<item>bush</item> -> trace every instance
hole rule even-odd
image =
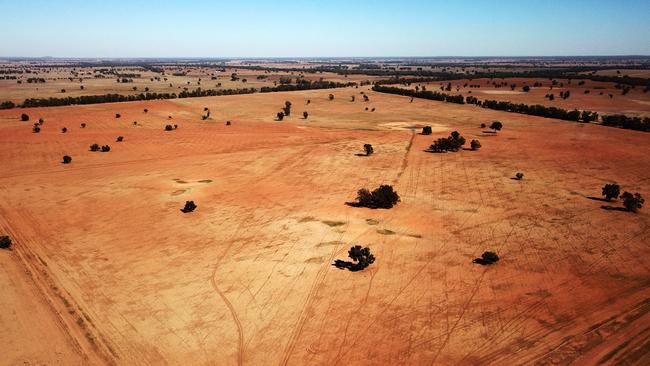
[[[488,265],[496,263],[500,259],[498,255],[494,252],[490,251],[487,251],[482,254],[481,258],[477,258],[472,261],[476,263],[483,265]]]
[[[636,193],[632,194],[628,192],[624,192],[621,196],[622,201],[623,199],[623,204],[628,211],[636,213],[639,209],[641,209],[644,203],[644,200],[640,194]]]
[[[358,191],[357,201],[356,206],[374,208],[383,208],[388,209],[393,207],[400,199],[399,195],[394,191],[392,186],[388,185],[382,185],[371,192],[367,189],[363,188]]]
[[[61,130],[62,133],[66,133],[67,132],[67,128],[65,127],[64,126]]]
[[[8,249],[11,247],[12,241],[10,237],[8,236],[0,236],[0,249]]]
[[[470,145],[472,150],[476,150],[482,147],[479,141],[475,139],[471,141]]]
[[[492,122],[489,128],[495,131],[496,134],[496,131],[500,131],[502,129],[503,125],[500,121],[495,121],[493,122]]]
[[[602,189],[602,195],[606,197],[604,198],[609,201],[614,198],[615,199],[619,197],[620,193],[620,186],[617,184],[613,183],[611,184],[605,184]]]
[[[367,156],[371,155],[374,151],[374,150],[371,144],[364,144],[364,149],[366,156]]]
[[[165,131],[171,131],[173,130],[173,126],[168,124],[168,125],[165,126]]]
[[[517,172],[515,176],[516,179],[518,180],[522,180],[524,176],[525,175],[521,172]]]
[[[72,158],[70,156],[66,155],[64,156],[63,157],[63,163],[65,164],[69,164],[72,160]]]
[[[424,126],[422,129],[422,135],[430,135],[432,133],[432,129],[431,126]]]
[[[303,118],[306,119],[307,119],[309,115],[307,111],[306,111],[304,112],[303,113]]]
[[[197,207],[197,205],[193,202],[195,201],[186,201],[185,205],[183,209],[181,209],[182,212],[187,213],[194,211]]]
[[[108,145],[103,145],[101,148],[101,152],[109,152],[110,150],[110,146]]]
[[[21,121],[25,122],[28,121],[29,121],[29,116],[27,114],[23,113],[22,115],[21,113]]]
[[[123,140],[123,136],[118,136],[116,140],[116,142],[122,142]]]
[[[95,152],[100,150],[100,146],[99,145],[95,143],[96,144],[92,144],[89,149],[91,149],[89,150]]]

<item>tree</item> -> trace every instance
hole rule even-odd
[[[482,254],[481,258],[477,258],[472,261],[476,263],[483,265],[488,265],[496,263],[500,259],[498,255],[494,252],[490,251],[487,251]]]
[[[333,94],[329,94],[328,98],[330,101],[334,99],[334,95]]]
[[[602,195],[604,196],[607,201],[618,198],[620,194],[620,186],[617,184],[614,183],[610,184],[605,184],[602,189]]]
[[[64,156],[63,157],[63,164],[69,164],[72,160],[72,158],[70,156],[66,155]]]
[[[285,101],[285,106],[286,107],[282,108],[285,116],[289,116],[291,111],[291,107],[292,103],[289,101]]]
[[[373,208],[383,208],[388,209],[393,207],[400,199],[399,195],[395,192],[392,186],[388,185],[379,185],[381,186],[371,192],[367,189],[363,188],[358,191],[356,206],[359,206]]]
[[[489,128],[493,130],[494,130],[495,134],[498,130],[499,131],[502,129],[503,125],[500,121],[493,121],[490,126]]]
[[[276,114],[277,118],[278,121],[282,121],[285,115],[283,112],[279,112]]]
[[[115,114],[115,118],[121,118],[121,114],[117,113]]]
[[[432,133],[432,129],[431,126],[424,126],[422,129],[422,135],[430,135]]]
[[[226,121],[226,125],[229,126],[231,125],[231,121]]]
[[[308,105],[312,102],[308,99],[306,103]]]
[[[123,136],[118,136],[116,140],[116,142],[122,142],[123,140]]]
[[[522,88],[524,92],[528,92],[530,91],[530,87],[529,86],[525,86]]]
[[[35,125],[34,123],[33,129],[32,127],[33,133],[38,133],[42,130],[41,129],[37,123]]]
[[[90,146],[90,151],[91,151],[95,152],[100,150],[100,146],[99,145],[95,143]]]
[[[623,204],[628,211],[636,213],[639,209],[641,209],[644,203],[644,199],[642,197],[638,192],[633,194],[628,192],[624,192],[621,196],[622,201],[623,199]]]
[[[525,175],[521,172],[517,172],[515,176],[516,179],[518,180],[522,180],[524,176]]]
[[[81,128],[85,128],[86,127],[86,123],[81,123],[80,126]]]
[[[351,97],[351,102],[354,102],[355,101],[355,97],[353,94]]]
[[[472,150],[476,150],[480,148],[481,148],[481,144],[480,144],[479,140],[473,139],[470,144]]]
[[[165,127],[165,131],[171,131],[173,130],[173,126],[169,124],[168,123]]]
[[[486,124],[485,123],[481,123],[480,127],[482,128],[486,128]]]
[[[369,247],[361,247],[360,245],[356,245],[352,246],[348,252],[348,256],[356,263],[354,264],[355,270],[360,270],[364,269],[370,265],[370,264],[374,263],[375,259],[374,255],[370,253]]]
[[[148,113],[148,109],[145,108],[144,111],[144,113]]]
[[[195,201],[186,201],[185,205],[183,209],[180,210],[185,213],[193,212],[197,207],[197,205],[193,202]]]
[[[67,132],[67,128],[65,127],[64,126],[61,130],[62,133],[66,133]]]
[[[43,125],[45,121],[44,118],[40,117],[38,121],[39,125]]]
[[[101,152],[109,152],[110,150],[110,146],[108,145],[103,145],[101,148]]]
[[[306,119],[307,119],[309,115],[307,111],[304,111],[303,114],[303,118]]]
[[[25,122],[28,121],[29,121],[29,116],[27,114],[23,113],[22,115],[21,113],[21,121]]]
[[[364,94],[363,96],[364,100],[364,102],[368,102],[369,101],[369,97],[368,96]]]
[[[371,155],[374,151],[374,150],[371,144],[364,144],[364,149],[366,156],[367,156]]]
[[[12,241],[10,237],[8,236],[0,236],[0,249],[8,249],[11,247]]]
[[[174,130],[176,130],[178,127],[178,125],[176,124],[173,125]]]

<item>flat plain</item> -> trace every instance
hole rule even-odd
[[[367,87],[0,111],[0,227],[14,238],[14,250],[0,251],[2,304],[15,307],[14,313],[0,312],[0,329],[13,335],[11,343],[2,342],[3,364],[117,364],[294,365],[315,364],[457,365],[476,364],[650,364],[650,230],[647,209],[635,214],[619,210],[620,203],[599,200],[602,184],[616,182],[626,191],[650,192],[650,142],[647,133],[536,117],[372,92]],[[348,207],[359,188],[374,188],[381,184],[392,184],[402,201],[389,210]],[[477,151],[437,154],[424,152],[434,139],[455,131],[484,145]],[[332,266],[335,259],[345,259],[352,244],[368,245],[378,259],[366,271],[352,272]],[[497,250],[502,260],[492,267],[471,263],[486,250]],[[292,102],[292,114],[280,122],[272,119],[287,100]],[[494,120],[502,121],[505,129],[493,135],[479,126]],[[196,201],[198,209],[188,215],[179,211],[187,199]],[[109,153],[87,151],[92,143],[111,145]],[[367,142],[376,149],[372,156],[357,156]],[[31,133],[31,123],[44,118],[41,133]],[[418,134],[425,124],[434,127],[432,136]],[[30,123],[18,120],[23,111],[31,116]],[[206,106],[212,113],[208,120],[200,119]],[[62,155],[71,155],[72,164],[61,164]],[[165,124],[178,124],[177,130],[164,131]],[[516,172],[526,173],[524,180],[512,180]],[[370,97],[363,103],[361,90]]]

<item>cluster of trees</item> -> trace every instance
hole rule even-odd
[[[485,108],[523,114],[538,116],[548,118],[552,118],[571,121],[577,121],[587,122],[596,121],[598,118],[598,113],[585,110],[586,111],[580,111],[576,109],[570,111],[556,107],[549,107],[541,105],[529,105],[521,103],[514,103],[506,101],[486,100],[482,101],[478,101],[476,104]]]
[[[453,95],[437,92],[426,90],[421,91],[396,87],[391,87],[377,84],[372,87],[372,91],[394,94],[419,98],[461,104],[465,104],[465,98],[461,95]]]
[[[453,131],[448,138],[439,138],[438,140],[434,141],[427,151],[432,152],[438,153],[451,151],[454,152],[459,151],[466,141],[464,137],[460,135],[459,131]],[[480,143],[478,146],[480,147]]]
[[[110,150],[110,146],[108,145],[102,145],[100,148],[100,145],[96,143],[95,143],[90,146],[89,150],[95,152],[99,151],[104,152],[109,152]]]
[[[400,199],[399,195],[395,192],[392,186],[388,185],[379,185],[381,186],[371,192],[365,188],[359,189],[357,196],[357,202],[353,204],[355,206],[373,208],[383,208],[388,209],[393,207]]]
[[[650,117],[628,117],[621,114],[615,115],[602,115],[602,124],[606,126],[619,127],[625,129],[629,129],[641,131],[650,132]]]
[[[623,202],[624,207],[631,212],[636,212],[643,207],[645,201],[640,193],[631,193],[626,191],[622,194],[620,194],[620,186],[614,182],[610,184],[605,184],[602,189],[602,196],[604,196],[607,201],[611,201],[612,199],[616,199],[620,197]]]
[[[303,90],[322,89],[340,88],[345,87],[357,86],[358,84],[353,82],[345,83],[326,81],[321,80],[317,81],[313,81],[302,79],[300,79],[300,82],[295,84],[284,84],[272,87],[268,86],[265,86],[260,89],[260,92],[265,93],[270,92],[293,91]]]

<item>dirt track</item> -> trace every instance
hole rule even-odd
[[[94,363],[251,365],[356,364],[417,365],[650,363],[649,217],[647,207],[635,214],[600,207],[621,205],[594,200],[603,184],[616,180],[623,189],[650,195],[650,139],[646,133],[511,114],[464,106],[370,93],[370,103],[349,100],[363,89],[335,90],[336,100],[326,101],[331,90],[83,106],[28,110],[32,119],[46,118],[41,134],[31,134],[31,123],[18,122],[19,110],[0,111],[0,213],[0,230],[15,234],[15,251],[0,253],[5,276],[19,281],[7,288],[9,305],[16,304],[18,319],[36,290],[20,263],[27,262],[52,301],[29,304],[44,321],[16,326],[16,318],[2,316],[1,330],[35,346],[28,354],[13,346],[1,348],[11,362],[79,364],[85,355]],[[360,187],[374,188],[382,183],[393,184],[403,201],[391,210],[373,210],[346,206]],[[480,138],[482,150],[443,154],[423,153],[434,138],[444,136],[456,129],[468,139]],[[336,258],[344,259],[351,244],[369,245],[378,260],[362,273],[339,270],[331,265]],[[29,340],[42,328],[62,351],[56,359],[44,359],[48,347]],[[383,126],[435,124],[440,130],[429,137]],[[503,259],[495,266],[483,267],[471,262],[485,250],[496,250]],[[496,119],[502,120],[506,128],[496,135],[484,133],[478,125]],[[294,104],[292,116],[279,123],[271,119],[287,99]],[[186,200],[195,200],[199,209],[188,215],[178,211]],[[364,143],[372,143],[377,153],[369,158],[357,156]],[[94,142],[111,145],[110,153],[86,151]],[[214,113],[212,122],[199,119],[205,105]],[[70,166],[59,163],[65,153],[74,158]],[[163,132],[164,124],[179,124],[179,130]],[[523,181],[511,180],[517,170],[526,173]]]

